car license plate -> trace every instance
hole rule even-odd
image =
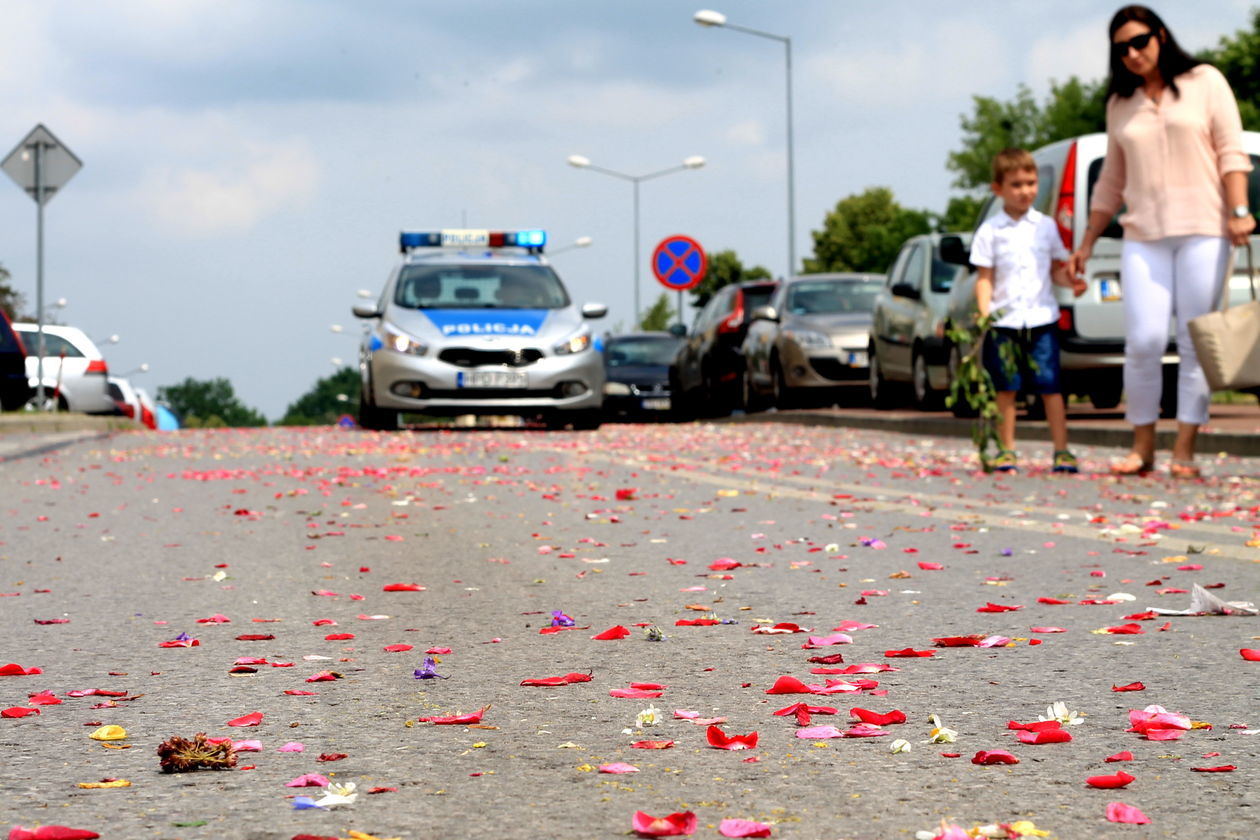
[[[852,367],[864,367],[868,365],[868,356],[867,352],[864,351],[860,352],[849,352],[847,363]]]
[[[462,371],[457,373],[456,382],[458,388],[526,388],[528,384],[527,373],[515,371]]]
[[[1106,278],[1099,281],[1100,297],[1103,302],[1112,302],[1121,300],[1122,296],[1120,283],[1119,279]]]
[[[671,406],[670,398],[667,397],[663,398],[646,398],[642,400],[642,407],[646,410],[669,410]]]

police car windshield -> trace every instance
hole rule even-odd
[[[403,268],[395,289],[394,302],[399,306],[418,309],[561,309],[571,304],[561,282],[549,266],[541,265],[448,265],[411,265]]]
[[[882,280],[855,280],[851,281],[810,281],[794,283],[789,291],[788,308],[792,314],[805,315],[837,314],[851,312],[871,312],[874,307],[874,299],[882,287]]]

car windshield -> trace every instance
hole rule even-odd
[[[81,358],[85,355],[68,340],[60,336],[45,331],[43,336],[45,352],[45,357],[54,357]],[[31,355],[38,353],[38,330],[29,330],[24,329],[20,330],[24,334],[23,343],[29,346]]]
[[[791,314],[801,315],[836,314],[854,312],[873,312],[875,298],[882,288],[883,282],[879,279],[865,280],[844,280],[806,281],[793,284],[788,293],[787,309]]]
[[[555,273],[546,265],[411,265],[403,268],[396,286],[394,301],[399,306],[417,309],[558,309],[569,306],[569,298]]]
[[[612,340],[606,347],[605,358],[608,367],[636,366],[665,366],[671,363],[681,340],[673,337]]]
[[[950,291],[961,267],[944,261],[933,255],[930,283],[932,292],[944,293]]]

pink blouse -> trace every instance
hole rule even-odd
[[[1222,177],[1232,171],[1251,172],[1252,166],[1242,145],[1240,116],[1235,98],[1224,76],[1214,66],[1202,64],[1177,77],[1178,96],[1166,88],[1157,104],[1139,87],[1129,98],[1110,97],[1106,114],[1108,145],[1106,157],[1092,197],[1091,210],[1114,215],[1124,205],[1127,209],[1120,219],[1126,238],[1143,241],[1183,235],[1228,236],[1228,215]]]

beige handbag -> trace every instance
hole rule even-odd
[[[1233,274],[1236,250],[1232,250],[1227,263],[1218,309],[1190,320],[1188,325],[1198,359],[1212,391],[1235,390],[1260,386],[1260,302],[1257,298],[1255,261],[1254,252],[1249,245],[1248,254],[1251,301],[1235,306],[1229,306],[1229,281]]]

